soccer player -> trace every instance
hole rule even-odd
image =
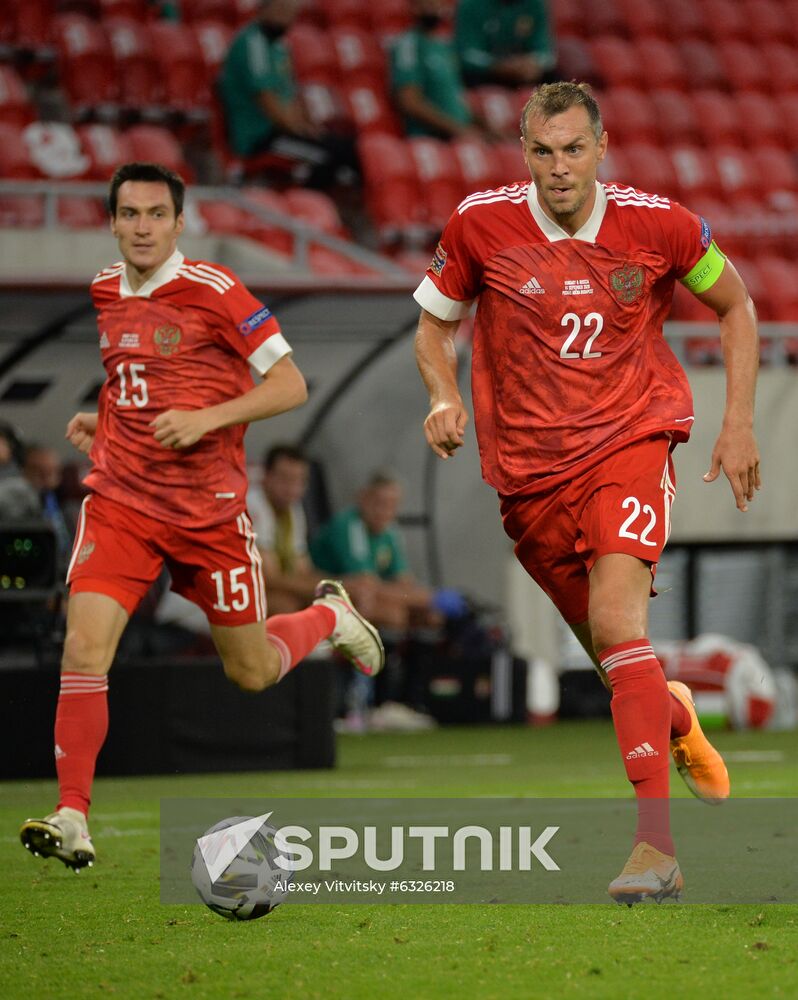
[[[682,683],[667,683],[647,637],[647,606],[658,558],[668,538],[675,479],[671,454],[676,444],[687,440],[693,419],[689,382],[661,334],[677,279],[717,312],[727,371],[726,406],[706,482],[726,473],[738,508],[745,512],[760,484],[759,457],[752,424],[758,349],[755,309],[737,272],[714,243],[708,223],[670,200],[622,185],[597,183],[597,168],[608,148],[599,108],[587,85],[566,82],[544,85],[533,92],[522,113],[522,150],[532,181],[468,196],[453,213],[415,298],[422,307],[416,342],[417,362],[431,399],[424,434],[434,453],[445,460],[463,445],[467,413],[457,385],[454,333],[478,297],[472,360],[473,407],[484,479],[498,491],[503,522],[520,562],[550,597],[592,659],[612,694],[612,714],[624,767],[638,799],[638,827],[632,856],[608,891],[619,902],[679,895],[683,882],[670,833],[668,750],[692,792],[707,802],[718,802],[730,794],[724,761],[701,732],[689,690]]]
[[[67,575],[69,597],[60,689],[55,724],[55,754],[60,793],[57,809],[43,819],[29,819],[21,828],[22,843],[36,854],[56,857],[75,870],[92,863],[96,855],[86,826],[95,764],[108,728],[107,675],[128,619],[166,563],[174,590],[198,604],[206,614],[227,677],[243,690],[256,692],[278,682],[324,638],[366,674],[379,672],[385,659],[378,631],[355,610],[340,582],[321,581],[312,606],[293,614],[266,618],[266,595],[255,535],[245,505],[247,486],[243,440],[246,425],[296,407],[306,400],[306,385],[274,316],[226,267],[187,259],[176,247],[183,225],[183,179],[158,164],[130,163],[117,169],[109,186],[110,225],[124,259],[98,273],[90,287],[98,316],[99,349],[107,375],[96,414],[78,413],[68,423],[66,437],[93,460]],[[254,386],[249,368],[263,380]]]

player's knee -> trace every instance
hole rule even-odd
[[[67,633],[64,643],[62,661],[62,671],[100,675],[107,672],[111,655],[106,645],[93,637],[90,632],[80,628],[70,628]]]
[[[236,659],[235,661],[224,661],[224,670],[226,677],[242,691],[250,693],[258,693],[271,686],[276,682],[279,676],[279,662],[272,663],[270,659],[249,660],[245,659]]]
[[[604,650],[619,644],[644,637],[646,630],[646,623],[639,620],[638,616],[630,614],[622,609],[591,613],[590,620],[590,631],[595,652],[600,653]]]

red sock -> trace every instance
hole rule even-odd
[[[688,735],[692,725],[692,720],[690,714],[685,706],[675,695],[671,694],[671,712],[670,735],[671,739]]]
[[[64,806],[76,809],[87,815],[91,799],[91,791],[96,761],[108,731],[107,676],[95,676],[66,672],[61,674],[61,684],[55,723],[55,753],[60,797],[58,808]]]
[[[321,605],[314,605],[299,612],[272,616],[267,622],[268,639],[277,649],[281,658],[280,680],[315,648],[320,641],[330,636],[336,625],[336,614],[331,608]]]
[[[647,639],[643,638],[604,649],[598,657],[609,678],[613,692],[611,707],[616,734],[629,781],[634,787],[638,808],[638,826],[634,843],[645,841],[666,854],[674,855],[669,822],[669,746],[672,702],[661,667]]]

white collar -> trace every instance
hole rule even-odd
[[[135,296],[149,298],[155,290],[172,281],[176,276],[185,259],[183,254],[176,248],[173,253],[144,284],[134,291],[130,285],[127,274],[127,265],[122,271],[119,294],[121,298]]]
[[[590,216],[579,230],[573,235],[569,234],[546,214],[540,205],[534,183],[530,183],[527,198],[532,216],[550,243],[566,239],[574,239],[592,243],[596,242],[599,229],[603,221],[607,205],[607,196],[603,185],[596,180],[596,195],[593,209]]]

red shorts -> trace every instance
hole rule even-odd
[[[266,602],[261,560],[255,541],[255,534],[246,510],[232,521],[199,529],[193,529],[157,520],[132,508],[98,494],[92,494],[83,502],[67,576],[71,594],[83,592],[102,593],[115,599],[131,615],[166,565],[172,577],[172,589],[197,604],[214,625],[234,626],[266,620]]]
[[[670,512],[675,493],[675,477],[669,436],[661,435],[631,444],[558,489],[535,497],[504,497],[500,504],[505,531],[515,543],[515,553],[520,562],[542,589],[549,595],[568,624],[580,624],[588,619],[589,573],[598,557],[610,553],[627,553],[651,565],[653,574],[670,532]]]

